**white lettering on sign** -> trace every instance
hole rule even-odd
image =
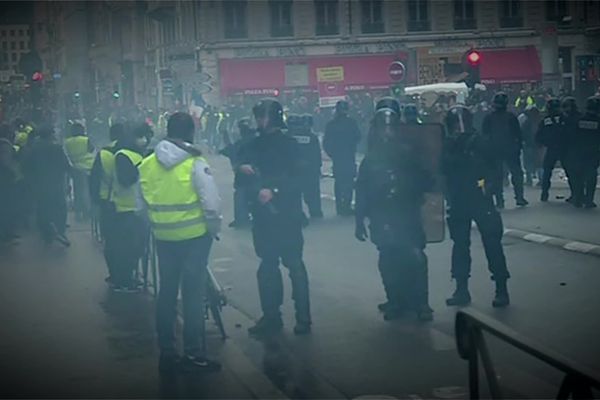
[[[599,126],[599,123],[596,121],[585,120],[581,120],[578,125],[581,129],[590,130],[597,130]]]
[[[294,136],[294,139],[298,142],[296,143],[303,144],[309,144],[310,142],[310,138],[306,136]]]

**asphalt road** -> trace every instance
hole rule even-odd
[[[353,220],[333,216],[333,203],[324,201],[325,219],[309,226],[305,232],[305,260],[309,271],[314,323],[313,335],[296,338],[291,332],[293,320],[289,283],[286,278],[285,333],[264,342],[247,337],[246,328],[260,316],[255,274],[258,263],[252,247],[250,232],[224,228],[220,241],[214,245],[211,266],[232,304],[223,311],[229,338],[223,343],[213,323],[208,323],[210,352],[225,363],[223,372],[207,376],[182,376],[167,380],[159,378],[153,324],[153,296],[111,293],[104,284],[105,269],[99,246],[93,242],[86,226],[74,225],[70,233],[74,243],[70,249],[44,248],[34,236],[26,236],[19,246],[0,250],[0,365],[3,397],[77,397],[146,398],[150,397],[255,398],[352,398],[375,395],[402,398],[464,398],[467,390],[467,364],[457,356],[453,334],[455,309],[446,307],[443,300],[453,291],[449,270],[451,244],[447,242],[428,246],[431,304],[435,311],[435,321],[423,324],[410,317],[394,322],[384,322],[375,305],[383,300],[383,291],[376,266],[376,251],[370,243],[358,243],[353,237]],[[492,309],[493,284],[490,280],[477,231],[473,231],[473,308],[509,325],[512,329],[600,372],[600,343],[596,340],[600,322],[600,291],[596,290],[600,275],[599,258],[506,237],[504,241],[512,278],[509,282],[513,304],[506,310]],[[503,389],[513,397],[553,397],[560,382],[560,374],[490,338],[490,348]],[[225,160],[212,160],[222,191],[228,223],[231,215],[230,170]]]

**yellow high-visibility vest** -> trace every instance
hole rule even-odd
[[[94,154],[88,151],[89,143],[89,138],[85,136],[73,136],[75,137],[70,137],[65,140],[65,150],[74,168],[87,172],[91,171],[94,160]]]
[[[183,241],[203,236],[208,232],[204,217],[203,211],[200,205],[200,199],[193,186],[192,177],[193,164],[197,160],[206,161],[201,157],[191,157],[173,168],[167,169],[160,164],[153,153],[143,161],[140,167],[140,184],[143,197],[148,206],[148,213],[154,237],[158,240],[167,241]]]
[[[101,150],[99,155],[102,169],[102,178],[100,182],[100,199],[105,200],[109,200],[112,189],[113,180],[115,172],[115,154],[109,148],[114,147],[116,142],[112,142],[108,147]]]
[[[136,184],[126,187],[120,185],[116,176],[116,168],[114,168],[112,184],[112,193],[110,198],[114,203],[117,212],[122,212],[137,211],[138,207],[137,208],[136,193],[137,186]],[[122,149],[114,154],[115,159],[120,154],[125,155],[131,161],[134,166],[139,167],[143,159],[143,157],[138,153],[126,149]]]

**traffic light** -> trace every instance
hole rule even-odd
[[[475,84],[480,83],[480,67],[482,60],[482,56],[480,52],[476,50],[470,48],[464,55],[463,65],[463,69],[467,74],[464,80],[468,87],[472,88]]]
[[[37,71],[33,73],[31,79],[35,82],[41,82],[43,79],[43,74],[39,71]]]
[[[113,98],[115,99],[119,99],[120,97],[120,93],[118,91],[114,91],[112,95]]]
[[[75,91],[73,95],[73,97],[77,100],[79,99],[81,95],[79,91]]]

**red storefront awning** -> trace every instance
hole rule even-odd
[[[485,50],[481,50],[480,79],[483,84],[497,84],[518,83],[537,82],[542,80],[542,68],[536,48],[532,46],[520,48]]]
[[[221,93],[226,96],[232,94],[252,90],[272,91],[276,89],[283,91],[287,90],[285,72],[286,64],[306,64],[308,74],[307,87],[314,90],[318,89],[317,74],[316,69],[326,67],[343,67],[343,84],[348,88],[361,88],[386,87],[394,83],[389,72],[390,64],[400,59],[406,64],[408,55],[404,53],[394,54],[364,55],[356,56],[316,56],[299,58],[251,59],[219,59],[219,66]],[[414,80],[414,72],[408,74],[406,82]]]

